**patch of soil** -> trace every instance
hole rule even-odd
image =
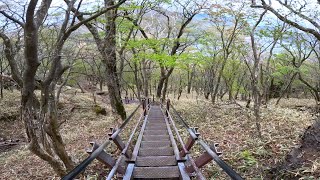
[[[3,113],[0,117],[0,130],[1,128],[0,135],[0,154],[4,152],[7,152],[12,150],[18,147],[23,144],[25,144],[26,141],[24,133],[24,127],[23,123],[18,119],[19,115],[18,113],[6,114],[8,113]]]
[[[18,113],[14,114],[11,114],[3,113],[3,115],[0,115],[0,121],[12,121],[18,119],[19,115]]]
[[[23,144],[25,144],[25,139],[11,139],[7,140],[3,138],[0,138],[0,153],[7,152],[12,150],[18,147]]]
[[[304,133],[302,137],[300,142],[300,146],[295,148],[288,154],[283,162],[276,167],[271,169],[269,173],[269,178],[273,179],[280,178],[278,177],[283,178],[298,179],[302,177],[299,173],[295,174],[291,173],[285,173],[288,172],[293,172],[298,169],[304,166],[305,167],[310,167],[315,160],[320,157],[320,119],[318,119],[315,123],[307,128]],[[317,172],[312,174],[316,176],[316,177],[320,177],[320,172]]]

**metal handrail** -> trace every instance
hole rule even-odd
[[[148,108],[146,108],[142,113],[136,125],[131,134],[125,147],[121,153],[121,155],[118,159],[115,165],[111,170],[106,179],[107,180],[111,180],[119,166],[121,161],[125,155],[127,151],[132,140],[137,128],[138,128],[139,125],[142,118],[143,116],[144,118],[144,112],[147,111]],[[147,107],[151,105],[149,104],[148,104]]]
[[[243,180],[243,178],[238,174],[226,163],[221,159],[220,158],[216,153],[217,152],[212,151],[211,149],[203,140],[199,139],[198,142],[203,148],[214,160],[232,179],[237,180]]]
[[[189,159],[189,160],[195,171],[199,179],[204,180],[205,180],[204,176],[203,175],[195,163],[195,162],[191,156],[189,155],[189,151],[186,149],[185,144],[182,139],[175,124],[169,111],[166,108],[167,114],[168,112],[168,117],[170,120],[175,131],[179,141],[182,147],[184,152],[185,152],[187,159]]]
[[[66,175],[61,179],[64,180],[69,180],[74,178],[82,172],[94,159],[98,157],[101,152],[109,145],[111,141],[109,140],[116,138],[125,126],[131,119],[141,105],[140,103],[135,110],[131,113],[121,125],[119,129],[117,129],[115,133],[113,133],[111,137],[107,140],[95,150],[91,153],[89,157],[88,157],[84,160],[72,170]]]
[[[109,145],[111,141],[109,140],[107,140],[101,145],[87,158],[83,161],[71,171],[61,179],[64,180],[69,180],[74,178],[84,170],[93,160],[99,156],[99,155],[103,150],[103,149]]]
[[[213,159],[233,180],[243,180],[243,178],[236,172],[226,163],[217,155],[217,153],[212,150],[211,149],[205,142],[197,137],[198,138],[193,138],[193,135],[196,136],[195,134],[189,126],[183,119],[173,106],[171,103],[170,105],[174,112],[178,117],[178,118],[182,123],[189,133],[192,138],[201,145],[201,146]],[[168,109],[167,111],[169,112]]]
[[[173,106],[171,103],[170,105],[174,112],[177,116],[179,120],[180,120],[183,125],[187,130],[192,138],[195,140],[199,139],[198,138],[198,137],[193,130],[193,129],[189,127],[189,126],[184,120]]]
[[[168,111],[169,110],[165,110],[168,112],[168,116],[170,120],[171,124],[172,122],[172,126],[173,126],[176,133],[179,141],[182,147],[183,151],[187,154],[190,152],[186,149],[185,144],[182,139],[174,122],[171,115]]]
[[[129,116],[121,125],[111,136],[110,139],[112,139],[112,140],[116,138],[120,133],[122,130],[130,120],[133,116],[137,110],[138,110],[141,105],[140,103],[137,107]]]

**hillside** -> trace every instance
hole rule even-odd
[[[223,159],[244,177],[251,179],[266,177],[285,177],[294,179],[300,177],[306,179],[320,176],[319,157],[315,152],[301,167],[287,171],[274,170],[280,166],[292,149],[299,146],[303,134],[306,128],[315,122],[315,117],[308,105],[308,100],[285,99],[279,106],[272,105],[273,100],[267,108],[262,108],[262,130],[264,139],[260,140],[256,138],[252,114],[247,110],[236,105],[223,102],[213,105],[203,99],[189,99],[184,94],[179,101],[172,99],[172,103],[192,127],[198,127],[202,137],[209,143],[219,143]],[[110,108],[106,103],[106,97],[97,96],[97,104],[106,109],[107,115],[96,115],[92,94],[88,93],[80,93],[80,90],[72,89],[63,94],[59,106],[62,111],[61,116],[64,121],[61,126],[61,130],[68,151],[76,162],[83,160],[87,155],[84,150],[90,147],[88,142],[95,141],[100,142],[104,141],[110,127],[114,127],[120,123],[119,118],[112,113]],[[16,108],[19,104],[17,91],[8,91],[1,104],[1,130],[1,142],[17,142],[9,149],[1,149],[0,156],[0,173],[3,179],[51,179],[58,178],[53,172],[50,166],[27,150],[23,125],[18,118],[18,112]],[[96,161],[85,171],[85,177],[102,177],[109,171],[100,163]],[[208,179],[226,179],[225,175],[215,163],[209,163],[204,171]],[[114,144],[107,150],[115,155],[119,154]],[[200,148],[196,146],[191,150],[195,156],[200,155]],[[129,113],[138,104],[127,104],[126,108]],[[9,107],[7,102],[12,102]]]

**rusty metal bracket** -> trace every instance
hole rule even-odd
[[[203,154],[198,157],[195,161],[196,166],[199,168],[201,168],[202,167],[208,163],[212,160],[213,160],[212,156],[211,155],[210,156],[208,152],[204,152]],[[211,147],[210,145],[210,149],[216,153],[218,155],[220,155],[223,154],[219,151],[217,149],[219,145],[220,144],[214,143]],[[192,173],[195,171],[193,166],[189,165],[191,166],[187,166],[186,169],[187,172]]]
[[[195,143],[196,141],[197,140],[190,135],[188,139],[186,144],[185,145],[185,149],[189,151]],[[198,138],[200,134],[198,131],[198,127],[193,127],[195,128],[191,128],[194,133]],[[185,157],[187,153],[188,152],[186,152],[183,150],[181,150],[180,153],[180,157]]]
[[[116,161],[113,157],[104,151],[103,151],[98,155],[97,160],[98,160],[107,166],[107,167],[111,169],[114,165],[115,165]],[[90,142],[90,143],[92,147],[92,148],[87,150],[85,151],[89,154],[92,154],[100,145],[95,142]],[[124,174],[125,170],[123,169],[125,168],[119,167],[117,170],[118,173],[123,174]]]
[[[112,132],[107,134],[110,136],[109,139],[113,141],[120,150],[123,151],[123,149],[124,149],[126,145],[125,144],[122,140],[120,136],[118,135],[114,138],[111,137],[116,131],[118,129],[112,128],[110,128],[111,131]],[[131,158],[132,153],[129,148],[124,155],[128,158]]]

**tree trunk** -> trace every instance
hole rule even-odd
[[[116,44],[116,23],[115,23],[117,15],[116,10],[118,9],[110,9],[105,14],[106,23],[105,24],[105,36],[103,40],[100,36],[98,29],[88,22],[84,22],[85,25],[93,36],[96,43],[99,51],[102,56],[102,62],[104,63],[106,70],[106,84],[108,89],[111,106],[114,111],[118,113],[123,120],[126,118],[126,114],[121,97],[121,92],[119,80],[117,72]],[[105,0],[105,7],[114,6],[114,0]],[[82,14],[77,17],[82,22],[84,18]]]
[[[250,32],[251,46],[253,52],[254,60],[254,65],[252,71],[251,79],[252,87],[252,94],[254,101],[254,112],[256,128],[258,136],[261,140],[262,136],[261,127],[260,107],[261,103],[261,96],[259,91],[258,82],[259,78],[259,74],[260,55],[258,52],[255,39],[255,30],[262,20],[263,16],[265,15],[267,11],[264,11],[260,16],[259,20],[256,23],[252,29],[251,34]],[[261,72],[263,70],[261,69],[260,69]]]
[[[179,80],[178,94],[178,98],[177,99],[179,100],[181,96],[182,92],[182,79],[181,74]]]
[[[205,78],[204,93],[205,99],[209,99],[209,95],[212,93],[213,89],[214,73],[213,66],[212,66],[207,70],[205,72]]]
[[[2,78],[3,72],[3,59],[4,58],[0,57],[0,97],[2,100],[4,96],[3,93],[3,76]]]
[[[150,96],[153,96],[152,90],[152,86],[151,77],[150,79],[149,88],[149,92]]]
[[[47,99],[49,98],[47,93],[51,82],[51,76],[42,83],[43,88],[41,92],[42,96],[41,101],[41,114],[39,111],[38,102],[34,92],[36,84],[35,77],[38,67],[40,63],[38,59],[38,31],[39,25],[34,17],[37,1],[31,0],[28,6],[26,17],[26,21],[24,29],[25,61],[26,67],[24,71],[22,80],[23,84],[21,102],[21,117],[25,124],[29,144],[28,149],[39,157],[49,163],[58,175],[63,176],[66,172],[66,170],[71,170],[73,167],[73,162],[68,156],[64,148],[64,144],[58,130],[57,119],[52,117],[50,111],[48,117],[48,103]],[[49,74],[55,74],[58,72],[55,65],[58,63],[54,61],[52,68]],[[57,46],[54,52],[59,52],[61,46]],[[54,96],[53,94],[51,105],[55,106]],[[48,1],[45,7],[49,8],[51,1]],[[42,9],[45,13],[49,9]],[[54,60],[57,58],[55,53]],[[41,14],[44,18],[45,14]],[[57,155],[60,159],[56,158]],[[52,154],[54,150],[55,154]],[[63,161],[63,164],[59,161]]]
[[[221,80],[223,73],[226,63],[226,62],[228,58],[229,54],[226,54],[224,58],[224,60],[220,70],[218,76],[215,88],[214,87],[214,91],[212,95],[211,96],[211,100],[213,104],[215,104],[218,92],[220,85]]]
[[[164,82],[163,90],[162,95],[162,99],[165,100],[167,96],[165,95],[167,95],[168,83],[168,78],[166,78]]]
[[[161,76],[158,83],[157,90],[157,95],[156,93],[157,98],[160,98],[161,96],[162,91],[164,84],[164,83],[166,79],[166,77],[162,75]]]
[[[148,92],[149,84],[149,75],[147,71],[147,64],[145,63],[149,63],[144,60],[140,63],[142,63],[142,70],[143,84],[143,88],[144,96],[147,98],[149,95],[149,90]]]
[[[229,101],[233,100],[232,92],[233,91],[229,89],[228,92],[228,99]]]
[[[188,79],[187,90],[187,94],[190,94],[192,85],[192,83],[194,75],[194,65],[192,69],[190,73],[190,71],[188,71]]]
[[[220,74],[218,77],[218,79],[216,85],[213,92],[211,96],[211,100],[212,104],[215,104],[216,103],[216,99],[218,92],[220,84],[221,78]]]
[[[137,97],[140,102],[141,100],[141,92],[138,74],[138,69],[137,64],[138,63],[134,62],[134,76],[136,85],[137,93]]]
[[[295,72],[291,78],[290,79],[287,85],[283,91],[282,91],[280,96],[279,97],[276,102],[276,105],[278,105],[280,101],[287,92],[289,88],[293,82],[295,78],[298,74],[298,72]]]
[[[316,111],[319,112],[320,112],[320,96],[318,91],[317,88],[313,87],[313,86],[303,79],[300,73],[298,73],[299,77],[299,80],[308,87],[312,94],[315,99],[316,103]]]
[[[99,87],[100,91],[103,91],[103,81],[101,77],[99,79]]]
[[[117,73],[117,68],[116,63],[117,65],[116,52],[116,25],[115,21],[117,16],[116,11],[117,10],[109,10],[111,11],[107,11],[105,15],[106,19],[105,32],[106,30],[106,36],[104,40],[104,57],[103,61],[106,67],[106,83],[108,88],[110,101],[111,103],[112,108],[120,115],[123,120],[126,118],[126,112],[122,103],[120,87],[119,81]],[[115,1],[111,0],[106,0],[105,3],[105,7],[113,6]]]

